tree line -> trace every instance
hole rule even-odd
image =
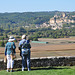
[[[51,17],[53,17],[53,15],[57,12],[53,11],[55,12],[31,12],[17,13],[0,13],[0,27],[2,27],[4,29],[11,29],[24,26],[31,26],[33,24],[41,24],[45,22],[48,22]]]
[[[21,35],[25,34],[30,36],[30,40],[38,40],[38,38],[62,38],[66,37],[75,36],[75,23],[66,23],[64,24],[62,29],[60,30],[56,29],[58,30],[52,30],[51,27],[45,28],[37,28],[39,29],[35,28],[35,25],[39,25],[45,22],[48,22],[50,19],[52,17],[57,13],[60,15],[61,12],[57,11],[53,11],[51,12],[31,12],[17,13],[0,13],[0,40],[4,40],[8,39],[8,35],[14,35],[23,36]],[[75,12],[69,12],[69,15],[75,15]],[[1,46],[6,42],[4,41],[0,41],[1,42],[0,44]],[[75,17],[71,17],[69,18],[75,20]],[[30,26],[26,28],[25,26]]]

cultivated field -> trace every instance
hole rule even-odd
[[[44,41],[49,43],[47,44],[35,43],[31,43],[32,48],[31,49],[31,57],[43,57],[56,56],[75,56],[75,38],[68,38],[54,39],[46,39],[42,38],[42,40],[40,37],[39,41]],[[0,47],[0,58],[2,58],[3,60],[4,56],[4,47]],[[17,48],[16,49],[17,54],[17,58],[21,57],[19,56],[18,43],[16,43]]]

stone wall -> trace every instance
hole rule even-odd
[[[74,66],[75,64],[75,56],[68,56],[62,57],[64,56],[59,56],[57,57],[45,57],[35,58],[31,58],[31,67],[40,67],[53,66]],[[21,64],[22,66],[21,61],[22,63],[21,59],[22,58],[17,58],[19,59],[15,59],[14,68],[21,68]],[[0,61],[0,70],[6,69],[6,63],[5,65],[2,58]]]

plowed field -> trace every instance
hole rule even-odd
[[[50,42],[47,44],[35,43],[31,43],[32,48],[31,49],[31,57],[43,57],[56,56],[75,56],[75,38],[62,38],[60,39],[39,39],[39,41],[41,41]],[[4,56],[4,50],[5,48],[4,47],[0,47],[0,58],[2,58],[3,60]],[[16,43],[17,48],[16,49],[17,54],[17,58],[21,57],[19,56],[18,43]]]

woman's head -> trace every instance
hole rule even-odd
[[[10,36],[8,41],[11,42],[12,42],[16,39],[12,36]]]

